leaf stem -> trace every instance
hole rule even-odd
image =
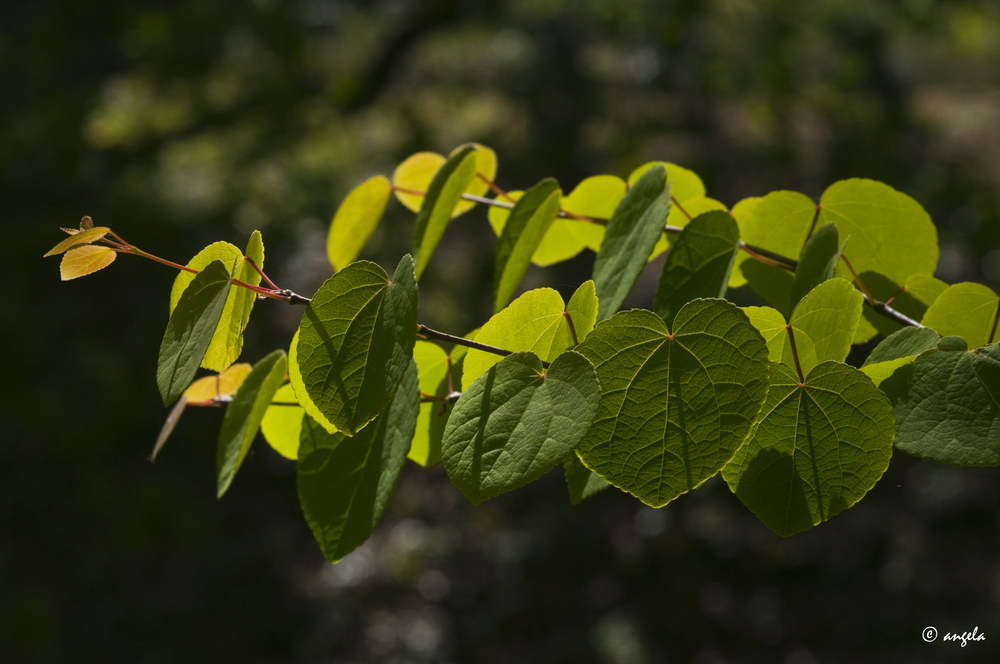
[[[471,340],[434,330],[422,324],[418,324],[417,335],[426,339],[432,339],[454,343],[455,344],[505,357],[514,353],[512,351],[477,342]],[[549,363],[542,361],[543,367],[548,367]]]
[[[511,202],[514,202],[511,196],[494,182],[481,173],[477,172],[476,176],[487,184],[491,190],[492,190],[499,196]]]
[[[870,293],[863,282],[853,268],[846,255],[841,254],[841,258],[851,273],[855,281],[865,296],[866,300],[873,306],[877,300]]]
[[[693,219],[692,215],[685,210],[687,209],[684,208],[673,194],[671,194],[671,200],[672,204],[676,206],[689,220]]]
[[[790,344],[796,368],[800,382],[800,386],[805,386],[805,381],[798,355],[792,325],[788,322],[785,326],[789,337]]]
[[[275,291],[279,291],[283,290],[278,287],[262,270],[256,263],[253,259],[245,255],[243,260],[249,263],[255,270]]]
[[[811,237],[815,229],[816,224],[821,210],[821,205],[817,202],[815,212],[811,222],[810,228],[804,243],[803,246],[804,247]]]
[[[571,335],[573,342],[574,347],[579,345],[579,342],[573,321],[571,315],[566,311],[562,312],[562,314],[565,318],[568,324]]]
[[[490,206],[508,209],[513,209],[515,203],[462,192],[460,196],[462,199]],[[596,224],[606,226],[607,220],[598,219],[587,217],[563,210],[559,210],[558,216]],[[421,196],[425,196],[427,192],[401,187],[396,185],[392,185],[392,190],[407,194]],[[506,193],[502,194],[506,197]]]

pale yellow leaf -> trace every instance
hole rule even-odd
[[[60,267],[61,279],[65,281],[88,275],[110,265],[116,259],[116,252],[110,248],[102,246],[88,245],[74,248],[64,254]]]

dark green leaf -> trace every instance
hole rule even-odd
[[[352,264],[325,282],[306,309],[300,326],[295,357],[303,386],[316,408],[341,431],[351,436],[377,416],[390,400],[412,358],[417,326],[417,291],[411,258],[407,254],[400,262],[390,283],[381,267],[363,260]]]
[[[614,485],[634,495],[653,507],[660,507],[718,472],[742,443],[767,392],[767,346],[742,310],[723,300],[707,299],[688,302],[676,316],[673,334],[655,313],[641,310],[625,311],[598,325],[577,349],[593,362],[603,391],[595,421],[577,450],[583,462]]]
[[[529,265],[532,257],[559,212],[562,193],[555,179],[545,179],[527,191],[518,199],[503,228],[497,247],[494,274],[494,311],[499,312],[509,302]]]
[[[869,376],[877,387],[881,387],[883,382],[894,374],[902,367],[912,362],[919,353],[935,348],[941,337],[933,330],[926,328],[904,327],[891,335],[876,347],[866,360],[861,368],[862,372]]]
[[[475,145],[467,145],[449,158],[435,174],[428,188],[416,220],[413,255],[416,262],[415,273],[417,280],[422,275],[453,214],[461,199],[461,195],[475,176],[477,159]]]
[[[301,507],[315,538],[329,561],[336,562],[362,544],[371,534],[383,513],[400,475],[414,431],[419,407],[418,371],[412,359],[391,402],[381,415],[351,438],[339,432],[331,434],[308,416],[303,423],[297,468],[297,484]]]
[[[442,460],[449,477],[473,504],[520,487],[541,477],[569,455],[588,429],[600,398],[600,387],[591,362],[574,350],[559,355],[546,370],[537,356],[529,352],[514,353],[500,361],[464,390],[446,425],[442,447]]]
[[[815,231],[806,243],[799,257],[790,295],[789,308],[793,310],[800,300],[810,291],[822,282],[833,278],[843,247],[840,243],[836,226],[831,223],[827,223]]]
[[[245,457],[260,427],[261,421],[274,395],[284,381],[287,371],[287,358],[285,352],[279,349],[274,351],[258,362],[240,386],[226,410],[220,431],[217,449],[217,489],[219,498],[226,492]]]
[[[765,401],[746,443],[723,469],[723,476],[733,492],[775,533],[786,537],[827,520],[856,503],[873,487],[888,466],[892,451],[893,431],[893,413],[888,400],[861,372],[847,365],[828,361],[813,367],[802,386],[794,371],[782,363],[770,363],[770,387]]]
[[[180,396],[192,381],[212,339],[224,309],[231,285],[231,276],[222,261],[215,260],[196,276],[180,298],[172,313],[160,347],[157,371],[157,382],[164,404],[168,405]]]
[[[674,241],[664,264],[654,302],[654,311],[670,326],[681,307],[691,300],[705,297],[720,298],[724,296],[728,286],[729,277],[739,244],[739,230],[735,221],[728,212],[712,211],[695,217],[681,232]]]
[[[666,172],[662,164],[657,164],[646,171],[632,187],[618,205],[609,223],[595,261],[593,273],[599,305],[598,321],[606,319],[615,313],[633,287],[647,260],[663,230],[670,208],[670,187],[666,182]]]
[[[597,494],[611,486],[609,482],[599,475],[587,468],[580,460],[575,452],[569,455],[563,462],[564,472],[571,503],[575,505],[590,497]]]

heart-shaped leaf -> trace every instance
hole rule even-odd
[[[169,405],[182,394],[192,381],[212,339],[224,309],[231,285],[231,274],[222,261],[214,260],[197,275],[185,290],[171,316],[161,344],[157,368],[157,383],[165,405]]]
[[[583,463],[612,483],[653,507],[660,507],[718,472],[742,443],[767,392],[767,346],[742,310],[723,300],[707,299],[690,301],[677,313],[673,333],[654,312],[639,310],[623,312],[598,325],[577,350],[593,362],[603,391],[595,421],[577,450]]]
[[[258,362],[240,386],[226,410],[220,431],[217,450],[217,486],[219,498],[227,491],[235,475],[245,458],[260,427],[261,421],[274,395],[284,381],[287,371],[287,360],[285,352],[279,349],[274,351]]]
[[[459,399],[446,426],[442,447],[442,460],[449,477],[474,505],[487,499],[523,486],[541,477],[567,457],[587,431],[600,399],[600,386],[591,363],[579,353],[568,351],[558,356],[546,370],[537,356],[529,352],[515,353],[503,359],[468,387]]]
[[[864,374],[850,366],[834,362],[823,362],[809,372],[803,385],[793,370],[784,364],[770,363],[770,389],[747,441],[723,470],[723,476],[733,492],[775,533],[787,537],[827,520],[856,503],[872,488],[887,468],[891,457],[893,436],[893,415],[890,403]]]
[[[950,286],[939,295],[927,310],[922,320],[922,324],[933,329],[942,336],[959,336],[966,340],[967,344],[972,347],[984,346],[996,340],[997,321],[1000,316],[1000,299],[992,289],[980,284],[967,282]]]
[[[904,327],[891,335],[878,345],[869,355],[862,366],[861,371],[871,378],[875,386],[880,386],[884,381],[895,373],[897,369],[912,362],[921,353],[935,347],[941,338],[933,329],[927,328]]]
[[[417,326],[417,291],[411,258],[407,254],[400,262],[390,283],[384,270],[374,263],[360,261],[352,264],[326,281],[307,306],[298,334],[295,359],[302,384],[309,398],[324,417],[345,434],[353,435],[378,415],[389,402],[412,358]]]
[[[905,366],[882,385],[892,401],[896,417],[896,446],[907,453],[929,460],[959,466],[994,466],[1000,464],[1000,346],[994,344],[969,350],[961,337],[944,337],[935,348],[917,356],[911,365]]]
[[[314,536],[327,559],[335,563],[359,546],[371,535],[391,496],[405,462],[416,422],[419,405],[417,368],[412,359],[392,400],[383,412],[354,436],[349,438],[340,432],[331,434],[308,416],[303,423],[297,465],[297,485],[301,507]]]

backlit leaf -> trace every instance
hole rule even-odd
[[[889,304],[897,311],[916,321],[920,321],[924,316],[928,308],[947,287],[945,283],[929,275],[919,274],[911,275],[903,288],[881,273],[866,270],[858,276],[875,299]],[[870,327],[887,337],[901,329],[903,325],[888,317],[881,314],[872,307],[864,307],[862,325],[865,329],[860,328],[856,339],[870,335]]]
[[[341,270],[357,258],[381,220],[391,192],[391,183],[383,176],[379,175],[371,178],[354,188],[340,204],[330,224],[327,242],[327,252],[330,262],[336,270]]]
[[[212,338],[223,312],[231,284],[230,272],[222,262],[217,260],[212,262],[194,278],[190,285],[184,292],[172,313],[161,344],[157,368],[157,383],[165,405],[169,405],[182,394],[192,381]]]
[[[199,378],[195,381],[183,392],[189,402],[204,402],[211,401],[219,396],[230,396],[234,394],[250,372],[253,367],[248,363],[241,363],[232,365],[221,374]]]
[[[563,351],[573,346],[573,337],[569,324],[570,319],[580,342],[592,330],[596,320],[597,301],[592,280],[581,285],[570,299],[569,305],[565,305],[562,298],[555,290],[547,288],[537,289],[524,293],[506,308],[491,318],[476,334],[476,341],[514,351],[532,351],[543,361],[550,362]],[[462,384],[468,386],[500,360],[500,356],[471,348],[464,361]]]
[[[63,256],[60,266],[61,281],[65,281],[85,276],[105,268],[113,262],[117,255],[115,251],[108,247],[95,245],[85,245],[70,249]]]
[[[723,300],[709,299],[689,301],[676,316],[673,333],[655,313],[641,310],[623,312],[598,325],[577,350],[593,362],[603,391],[595,421],[576,451],[585,465],[618,487],[654,507],[662,506],[717,473],[742,443],[767,392],[767,346],[742,310]]]
[[[923,318],[922,324],[933,329],[942,336],[959,336],[966,340],[969,347],[975,348],[997,340],[995,332],[1000,300],[993,290],[981,284],[967,282],[953,285],[944,290],[928,309]]]
[[[217,450],[217,489],[219,498],[227,491],[235,475],[245,458],[260,427],[261,421],[274,395],[284,381],[287,371],[287,358],[285,352],[279,349],[274,351],[258,362],[240,386],[226,410],[220,431]]]
[[[616,312],[634,285],[663,229],[670,206],[671,189],[666,180],[666,172],[662,165],[656,165],[646,171],[619,203],[610,220],[600,249],[596,258],[593,273],[599,305],[598,321],[606,319]]]
[[[319,423],[328,433],[335,433],[338,429],[320,410],[308,394],[299,369],[297,354],[297,349],[299,333],[297,329],[291,341],[288,356],[289,382],[298,403],[304,410],[307,416]]]
[[[518,200],[505,224],[497,246],[494,273],[494,310],[499,311],[507,304],[519,285],[535,251],[559,212],[561,199],[561,192],[556,181],[552,179],[546,179],[525,192]]]
[[[427,188],[427,194],[424,198],[415,222],[414,249],[416,279],[420,278],[449,223],[465,189],[475,177],[477,160],[474,147],[470,145],[451,156],[435,174]]]
[[[397,166],[393,174],[392,183],[395,187],[417,191],[426,192],[436,173],[447,160],[444,156],[433,152],[419,152],[410,156]],[[413,212],[420,212],[424,195],[411,194],[396,190],[395,195],[402,204]]]
[[[582,463],[574,451],[563,462],[563,467],[571,504],[576,505],[611,486],[609,482],[599,475],[589,469]]]
[[[806,294],[821,283],[833,278],[842,250],[839,239],[836,226],[829,223],[817,229],[806,243],[799,257],[790,295],[789,307],[793,309]]]
[[[671,209],[666,221],[668,225],[684,228],[693,219],[708,212],[717,211],[728,211],[726,205],[712,198],[702,197],[685,201],[680,203],[672,202]],[[677,234],[664,232],[656,242],[648,260],[652,260],[670,247]]]
[[[412,358],[417,326],[417,291],[411,258],[407,254],[400,262],[390,283],[383,268],[363,260],[352,264],[326,281],[306,308],[299,330],[295,357],[306,393],[324,417],[346,434],[353,435],[378,415],[389,402]]]
[[[568,351],[558,356],[546,370],[536,355],[524,351],[506,357],[467,387],[457,402],[446,426],[442,447],[442,460],[449,477],[473,504],[520,487],[540,478],[569,455],[587,431],[600,398],[600,386],[591,363],[579,353]]]
[[[918,354],[936,347],[941,337],[934,330],[927,328],[904,327],[883,340],[869,355],[862,366],[861,371],[871,378],[875,385],[879,386],[899,368],[912,362]]]
[[[45,254],[43,257],[47,257],[60,254],[75,247],[92,243],[104,237],[111,230],[106,227],[93,227],[89,229],[76,232],[69,237],[63,240]]]
[[[421,403],[415,431],[407,457],[422,466],[428,467],[441,462],[441,443],[445,426],[453,407],[453,403],[428,401]],[[452,374],[451,388],[461,392],[460,370],[451,363],[449,356],[441,347],[433,343],[418,340],[414,348],[414,356],[418,369],[420,391],[428,395],[445,398],[449,393],[448,371],[450,367]]]
[[[496,153],[489,147],[476,143],[469,143],[475,150],[476,161],[475,166],[476,173],[482,175],[490,181],[495,180],[498,166]],[[489,192],[489,184],[476,174],[466,187],[464,193],[481,196]],[[453,213],[453,218],[465,213],[476,206],[475,202],[462,199],[458,204]],[[459,146],[453,150],[449,156],[453,156],[466,146]]]
[[[887,468],[891,457],[893,436],[893,414],[888,400],[861,372],[845,364],[825,362],[813,367],[802,386],[794,371],[784,364],[770,364],[770,386],[766,400],[746,442],[723,470],[723,476],[733,492],[776,534],[788,536],[828,520],[856,503],[872,488]]]
[[[728,287],[729,276],[738,247],[739,232],[735,221],[729,213],[719,211],[705,213],[695,218],[676,238],[664,264],[654,302],[653,310],[670,326],[681,307],[691,300],[708,297],[723,298]]]
[[[749,197],[738,202],[729,210],[736,221],[741,233],[741,237],[744,237],[744,229],[762,199],[761,197]],[[737,254],[730,277],[729,284],[729,288],[736,288],[746,284],[746,279],[741,269],[741,264],[746,260],[753,260],[746,251],[740,251]]]
[[[310,418],[304,418],[297,464],[297,484],[300,503],[305,517],[326,558],[335,563],[360,545],[371,535],[393,492],[406,459],[417,418],[419,403],[417,368],[412,359],[389,405],[381,414],[351,438],[339,433],[330,434]]]
[[[283,456],[289,459],[296,460],[305,411],[298,403],[293,389],[290,384],[284,384],[276,391],[262,418],[260,425],[261,432],[270,446]]]

